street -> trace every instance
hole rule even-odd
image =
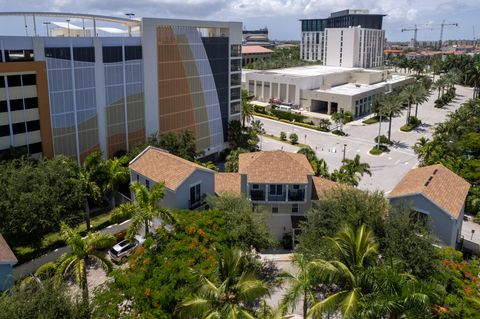
[[[315,150],[318,157],[324,159],[328,164],[330,171],[341,166],[343,157],[352,159],[356,154],[360,155],[362,162],[369,162],[372,176],[364,175],[358,187],[362,189],[377,190],[388,192],[395,186],[408,171],[416,166],[418,162],[417,157],[414,153],[412,147],[420,137],[431,138],[434,125],[445,120],[448,114],[456,109],[472,96],[472,88],[457,87],[457,98],[449,105],[441,109],[437,109],[433,105],[436,95],[434,91],[427,102],[419,106],[418,117],[423,121],[423,125],[411,132],[401,132],[400,127],[405,124],[406,111],[400,116],[392,120],[392,131],[391,138],[394,143],[389,152],[376,156],[369,154],[370,149],[375,145],[374,139],[378,134],[379,124],[366,125],[362,123],[362,119],[344,125],[344,130],[349,136],[344,137],[297,126],[286,123],[255,116],[255,120],[261,120],[267,133],[279,136],[281,131],[285,132],[288,136],[292,133],[297,133],[300,143],[307,144]],[[298,147],[262,136],[260,143],[261,149],[266,150],[283,149],[287,151],[297,151]],[[381,133],[387,135],[388,121],[383,121],[381,127]],[[412,107],[412,115],[416,111]]]

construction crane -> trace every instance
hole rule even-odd
[[[402,32],[409,31],[414,31],[413,44],[414,50],[418,49],[417,48],[417,38],[418,30],[426,29],[430,29],[431,31],[431,28],[419,28],[415,23],[414,28],[402,28],[401,30]]]
[[[458,23],[445,23],[445,21],[444,19],[440,25],[441,29],[440,36],[439,45],[439,49],[443,48],[442,47],[442,44],[444,28],[446,26],[454,26],[458,27]]]

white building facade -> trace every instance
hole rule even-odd
[[[383,64],[383,53],[385,38],[385,32],[382,28],[382,23],[383,15],[370,15],[367,10],[347,10],[335,13],[332,13],[331,17],[324,19],[316,19],[302,20],[302,30],[300,50],[300,55],[301,59],[309,61],[320,61],[323,65],[332,66],[355,67],[370,68],[381,67]]]

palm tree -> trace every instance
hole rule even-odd
[[[315,173],[315,176],[317,176],[325,178],[330,178],[330,175],[328,166],[325,160],[324,159],[321,159],[317,160],[313,168]]]
[[[429,92],[428,91],[423,85],[420,85],[414,94],[412,102],[415,103],[415,118],[418,118],[418,108],[419,104],[421,104],[427,101],[428,101]]]
[[[281,307],[284,313],[286,313],[290,307],[294,310],[300,299],[303,299],[303,319],[307,318],[308,310],[309,306],[316,301],[314,290],[319,283],[318,280],[318,271],[319,271],[317,263],[310,261],[311,262],[306,261],[302,254],[295,254],[293,258],[293,263],[298,268],[298,272],[294,274],[287,272],[280,274],[280,278],[287,281],[290,285],[290,287],[284,296],[281,302]]]
[[[331,118],[337,125],[337,127],[341,132],[343,129],[344,115],[345,114],[336,112],[331,114]]]
[[[318,161],[318,159],[315,152],[311,147],[307,146],[300,148],[297,152],[297,153],[305,155],[305,156],[310,163],[311,164],[314,162]]]
[[[403,88],[401,92],[402,97],[407,101],[408,105],[408,107],[406,119],[406,124],[409,124],[410,120],[411,111],[411,107],[414,102],[414,99],[417,93],[418,88],[419,89],[417,84],[410,84]]]
[[[241,148],[236,148],[229,153],[226,158],[225,167],[225,171],[228,172],[238,172],[238,169],[239,155],[243,153],[246,153],[247,151]]]
[[[267,295],[269,291],[269,285],[259,279],[246,267],[248,262],[246,256],[239,250],[235,249],[231,249],[225,251],[218,260],[218,270],[214,279],[210,280],[201,274],[197,274],[198,280],[200,286],[195,295],[187,298],[177,306],[176,312],[178,318],[219,319],[227,318],[250,319],[255,318],[253,309],[248,305]]]
[[[255,97],[249,95],[247,90],[242,90],[242,109],[241,111],[242,125],[244,129],[246,126],[246,121],[249,121],[253,119],[254,109],[253,105],[249,102]]]
[[[129,170],[125,162],[129,160],[125,157],[117,158],[107,161],[106,165],[108,173],[109,178],[105,188],[107,190],[112,192],[111,203],[112,208],[115,208],[115,195],[121,183],[123,183],[127,181],[129,177]]]
[[[160,202],[163,198],[165,194],[164,191],[164,183],[157,183],[150,189],[138,182],[134,182],[129,186],[134,196],[134,209],[129,228],[127,232],[127,238],[133,238],[142,226],[144,226],[145,234],[146,238],[149,234],[149,225],[152,220],[159,217],[168,222],[173,222],[173,217],[168,210],[160,206]]]
[[[399,95],[394,93],[390,93],[383,98],[381,102],[382,104],[382,113],[389,118],[388,140],[391,140],[391,130],[392,118],[401,114],[403,106],[403,104],[402,106],[403,100]]]
[[[312,305],[308,314],[315,318],[320,317],[324,314],[339,311],[343,318],[354,318],[357,309],[363,293],[362,289],[365,284],[362,279],[363,270],[367,267],[374,264],[378,249],[378,245],[374,239],[373,232],[362,225],[356,231],[349,226],[344,227],[334,238],[330,238],[336,258],[336,260],[328,261],[319,259],[319,260],[312,261],[319,270],[322,281],[328,283],[338,285],[338,290],[329,295],[327,298],[317,301]]]
[[[339,171],[342,172],[348,176],[347,182],[353,186],[358,186],[359,179],[365,174],[372,175],[370,169],[370,165],[367,163],[362,163],[360,160],[360,155],[356,154],[355,159],[345,159]]]
[[[99,264],[108,272],[112,269],[111,263],[99,250],[105,249],[111,246],[116,242],[115,237],[109,234],[105,234],[100,232],[92,233],[88,233],[86,237],[82,238],[79,234],[65,224],[62,224],[61,229],[62,236],[70,249],[70,254],[62,256],[57,263],[56,274],[56,278],[60,281],[73,275],[77,284],[82,290],[82,297],[86,307],[88,307],[89,301],[88,281],[87,272],[87,263],[93,260]]]
[[[435,87],[438,91],[437,99],[440,99],[441,93],[443,96],[443,91],[445,87],[446,83],[446,81],[445,77],[442,76],[434,83]]]

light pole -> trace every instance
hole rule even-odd
[[[46,29],[46,34],[48,38],[49,35],[49,24],[50,26],[51,22],[43,22],[44,25],[45,23]]]
[[[379,126],[378,141],[378,149],[380,149],[380,141],[381,137],[380,139],[381,129],[382,117],[382,113],[380,109],[379,110]]]
[[[306,145],[307,135],[307,134],[304,135],[305,139],[305,143]]]
[[[70,24],[70,19],[66,19],[67,25],[68,38],[69,36],[70,38],[70,29],[69,22]]]
[[[295,119],[293,119],[292,122],[292,133],[294,133],[294,127]]]
[[[471,240],[473,240],[473,236],[475,232],[475,229],[472,229],[471,232]]]
[[[347,144],[344,144],[343,147],[343,161],[345,161],[346,157],[346,148]]]
[[[125,14],[131,21],[132,17],[136,14],[132,13],[125,13]],[[128,34],[130,38],[131,36],[131,30],[132,28],[129,24],[128,27]]]

